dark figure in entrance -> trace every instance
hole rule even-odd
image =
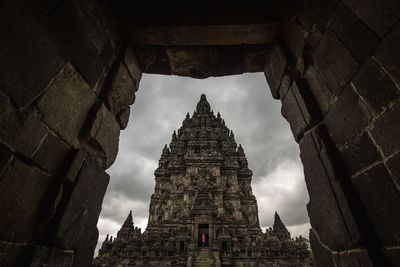
[[[201,236],[201,241],[203,250],[204,249],[206,244],[206,237],[205,233],[202,233]]]

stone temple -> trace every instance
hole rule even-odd
[[[94,266],[302,266],[313,266],[307,240],[301,237],[293,239],[276,212],[274,225],[263,233],[259,223],[257,202],[251,187],[252,172],[248,167],[248,163],[242,146],[236,144],[233,132],[229,130],[219,113],[215,116],[204,94],[203,94],[191,118],[188,113],[177,133],[173,133],[170,146],[165,145],[155,173],[156,185],[150,203],[148,225],[145,232],[134,226],[131,212],[114,239],[107,237],[99,251],[98,257],[94,259]]]

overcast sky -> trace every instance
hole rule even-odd
[[[108,172],[111,178],[104,200],[98,226],[100,234],[96,252],[107,234],[115,236],[130,210],[133,210],[134,224],[144,230],[147,224],[149,203],[155,186],[154,174],[163,146],[170,143],[172,133],[180,127],[187,112],[192,114],[202,93],[206,94],[208,101],[215,113],[219,111],[227,126],[234,132],[237,144],[242,144],[249,163],[249,167],[253,172],[252,188],[258,202],[260,223],[263,229],[272,225],[275,211],[277,211],[293,236],[307,236],[310,227],[305,205],[309,200],[305,184],[302,166],[299,156],[299,148],[292,135],[288,124],[280,113],[280,102],[273,99],[263,74],[255,73],[200,80],[174,76],[152,75],[143,75],[135,103],[132,107],[128,126],[121,134],[117,159]]]

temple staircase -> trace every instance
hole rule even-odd
[[[193,261],[193,267],[213,267],[215,266],[215,262],[213,257],[208,249],[201,249],[195,257]]]

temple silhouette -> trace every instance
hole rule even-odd
[[[260,228],[257,203],[251,187],[252,172],[248,167],[248,163],[243,148],[235,142],[234,134],[226,125],[220,114],[215,115],[203,93],[192,116],[188,113],[177,133],[173,132],[171,144],[163,148],[158,167],[155,171],[156,186],[150,202],[148,225],[144,232],[134,225],[131,211],[115,238],[107,236],[93,262],[94,266],[291,266],[313,266],[307,238],[300,237],[293,239],[277,212],[275,212],[274,225],[264,232]]]

